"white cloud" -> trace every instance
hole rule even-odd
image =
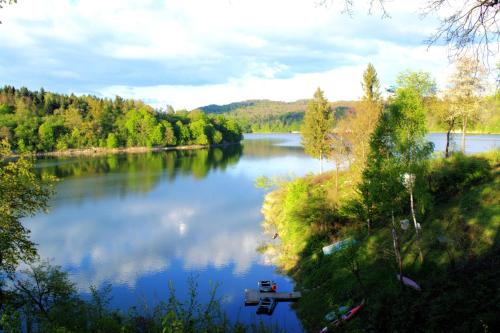
[[[417,13],[423,6],[423,1],[387,1],[386,8],[392,18],[380,19],[381,12],[376,5],[372,16],[367,14],[366,1],[355,1],[354,18],[341,14],[343,1],[335,1],[328,7],[317,7],[314,0],[216,0],[206,1],[184,0],[78,0],[24,0],[1,11],[3,23],[0,29],[0,67],[4,84],[25,85],[34,89],[43,86],[51,90],[111,95],[118,93],[124,96],[144,99],[158,106],[172,104],[178,108],[190,108],[213,103],[224,103],[251,98],[265,98],[288,101],[310,97],[317,86],[321,86],[330,99],[351,99],[359,96],[361,72],[369,61],[374,63],[384,84],[389,86],[397,73],[408,68],[431,71],[442,83],[447,64],[446,51],[436,46],[427,51],[421,43],[436,27],[436,17],[430,16],[421,21]]]
[[[384,87],[388,87],[393,84],[397,73],[406,69],[423,70],[430,71],[440,84],[444,85],[449,71],[445,49],[437,47],[429,50],[424,46],[409,48],[401,47],[393,44],[380,42],[381,53],[370,59],[359,56],[353,56],[358,65],[346,66],[339,67],[322,72],[298,74],[286,79],[275,78],[275,74],[280,72],[281,68],[260,68],[261,73],[269,70],[269,74],[260,77],[252,76],[246,76],[242,78],[233,78],[224,84],[180,86],[176,85],[164,85],[140,87],[122,86],[112,86],[101,90],[102,95],[109,96],[120,95],[138,99],[143,98],[149,100],[155,107],[163,107],[167,104],[171,104],[178,108],[193,108],[213,103],[223,104],[243,100],[260,98],[287,101],[292,101],[305,98],[311,98],[316,88],[321,87],[329,100],[350,100],[359,98],[362,92],[360,83],[362,74],[368,62],[372,62],[379,71],[379,76]]]

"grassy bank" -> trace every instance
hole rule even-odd
[[[297,283],[297,288],[303,291],[303,297],[295,306],[298,315],[308,332],[317,332],[326,325],[325,314],[344,305],[354,305],[365,299],[366,305],[355,319],[334,330],[385,332],[393,331],[477,332],[496,331],[500,328],[500,320],[496,317],[500,311],[500,202],[499,152],[468,157],[459,154],[448,160],[433,160],[428,177],[429,208],[417,216],[423,231],[421,246],[424,253],[424,262],[419,261],[414,229],[402,230],[399,221],[410,216],[396,216],[396,230],[401,242],[404,275],[416,281],[422,288],[421,293],[402,285],[396,277],[398,267],[393,248],[391,221],[374,227],[368,232],[366,220],[360,214],[357,198],[349,172],[341,173],[339,193],[335,191],[335,174],[308,177],[281,184],[278,189],[267,195],[263,210],[265,216],[264,229],[271,233],[277,232],[280,238],[263,249],[282,270],[293,277]],[[355,245],[328,256],[323,255],[321,247],[346,238],[356,239]]]

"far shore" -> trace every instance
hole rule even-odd
[[[26,153],[30,156],[40,157],[53,156],[59,157],[68,156],[90,156],[125,153],[130,154],[150,152],[154,152],[178,150],[191,150],[230,146],[232,145],[241,144],[241,140],[240,142],[218,144],[206,145],[189,145],[179,146],[157,147],[122,147],[116,148],[94,147],[79,149],[70,149],[59,151],[46,152]],[[250,133],[242,133],[245,134],[300,134],[300,132],[252,132]],[[470,132],[467,132],[466,135],[500,135],[500,133]],[[446,134],[446,132],[430,131],[429,134]],[[23,154],[15,153],[11,156],[17,157]],[[461,134],[461,132],[450,132],[453,134]]]
[[[301,132],[297,131],[288,131],[284,132],[248,132],[242,134],[248,134],[301,134]],[[490,132],[470,131],[472,132],[467,132],[466,135],[500,135],[500,132]],[[448,132],[444,131],[429,131],[428,134],[445,134]],[[452,131],[451,134],[460,134],[461,136],[462,132],[460,131]]]
[[[179,146],[157,147],[125,147],[113,148],[95,147],[80,149],[70,149],[59,151],[31,153],[27,155],[38,157],[54,156],[58,157],[67,156],[91,156],[113,154],[125,153],[129,154],[151,152],[155,152],[179,150],[192,150],[219,147],[224,147],[239,144],[241,142],[236,142],[232,143],[228,143],[207,145],[191,145]],[[14,154],[14,156],[20,156],[20,154]]]

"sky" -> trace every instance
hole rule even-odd
[[[0,85],[6,84],[65,93],[90,94],[102,97],[122,96],[141,100],[159,109],[171,105],[178,109],[191,109],[210,104],[222,104],[251,99],[264,99],[292,101],[311,97],[319,85],[329,100],[352,100],[360,97],[362,72],[369,62],[374,63],[383,87],[392,86],[398,73],[409,69],[430,71],[442,87],[451,71],[445,46],[434,46],[429,49],[424,42],[437,26],[437,17],[429,16],[423,19],[418,13],[423,1],[387,0],[386,9],[390,17],[383,19],[381,9],[375,6],[370,16],[366,7],[369,0],[358,0],[351,16],[343,12],[343,0],[334,0],[327,6],[318,6],[316,0],[45,0],[18,0],[18,4],[0,9]]]

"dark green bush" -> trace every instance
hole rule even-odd
[[[454,154],[451,158],[439,160],[433,163],[429,177],[429,185],[432,196],[438,201],[446,201],[447,199],[465,191],[472,186],[491,179],[491,172],[492,168],[489,162],[486,158],[474,156],[468,156],[461,154]]]

